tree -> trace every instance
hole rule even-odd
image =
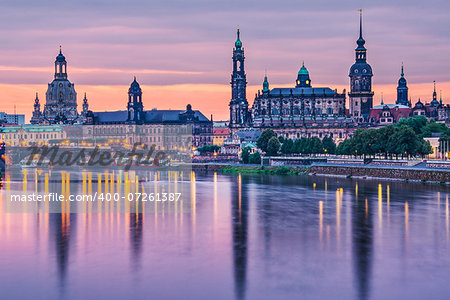
[[[396,124],[396,126],[408,126],[412,128],[416,134],[421,134],[422,132],[423,127],[427,124],[427,120],[425,116],[416,116],[405,119],[406,118],[401,118]]]
[[[271,138],[276,136],[273,130],[269,129],[265,130],[264,130],[260,137],[257,141],[257,145],[259,149],[260,149],[264,152],[267,152],[268,143]]]
[[[327,136],[322,139],[323,148],[326,150],[326,153],[331,154],[335,154],[336,150],[336,145],[333,139]]]
[[[249,162],[250,151],[250,147],[245,147],[242,149],[241,158],[243,162],[243,163],[248,164]]]
[[[249,163],[252,164],[261,164],[261,156],[259,152],[258,151],[250,155],[249,159]]]
[[[416,153],[422,156],[422,159],[425,155],[432,154],[433,152],[431,145],[429,141],[424,141],[426,140],[422,139],[419,146],[418,153]]]
[[[282,142],[281,151],[284,154],[289,154],[294,152],[294,143],[292,139],[285,139],[283,143]]]
[[[266,153],[271,156],[273,156],[277,155],[280,148],[280,143],[277,137],[273,136],[268,142],[267,149]]]
[[[315,154],[319,154],[324,152],[323,148],[324,148],[321,140],[318,137],[314,137],[310,139],[310,146],[309,153]]]

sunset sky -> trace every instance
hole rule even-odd
[[[184,109],[188,102],[208,116],[213,114],[215,120],[227,119],[230,94],[231,55],[238,25],[246,56],[246,70],[248,83],[247,98],[252,104],[255,92],[261,87],[266,68],[271,87],[293,86],[303,59],[310,73],[313,86],[328,86],[339,90],[348,89],[348,71],[354,60],[361,1],[310,1],[288,0],[275,1],[259,0],[208,0],[122,1],[116,0],[42,1],[20,0],[12,2],[0,0],[0,111],[12,112],[24,113],[28,122],[32,112],[35,92],[39,93],[42,107],[45,103],[46,84],[53,80],[53,64],[61,44],[68,63],[69,80],[75,83],[80,109],[84,91],[88,96],[91,110],[117,110],[126,108],[128,86],[135,75],[143,88],[144,108]],[[379,103],[383,91],[385,104],[394,102],[401,65],[403,61],[413,103],[419,98],[429,102],[433,91],[433,79],[437,82],[438,93],[442,90],[444,102],[450,103],[450,1],[428,1],[402,0],[398,1],[364,1],[364,36],[368,53],[368,60],[374,71],[375,104]]]

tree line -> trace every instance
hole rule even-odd
[[[368,157],[378,155],[388,158],[397,157],[424,156],[433,152],[430,143],[424,140],[424,137],[431,137],[435,132],[440,134],[440,140],[450,141],[450,130],[445,124],[427,120],[423,115],[406,119],[402,118],[396,124],[387,126],[377,129],[358,129],[351,138],[344,140],[337,146],[332,138],[324,137],[321,141],[318,137],[294,139],[286,139],[281,136],[277,137],[274,131],[270,129],[265,130],[257,142],[257,147],[270,156],[275,156],[281,154],[332,154],[361,156]]]

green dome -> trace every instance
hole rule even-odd
[[[298,73],[298,75],[309,75],[309,73],[305,66],[304,67],[304,63],[303,63],[301,68]]]

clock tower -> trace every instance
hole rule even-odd
[[[374,93],[372,90],[372,78],[373,74],[371,66],[366,62],[367,50],[364,46],[365,45],[365,41],[362,36],[362,10],[360,10],[360,30],[359,37],[357,41],[357,47],[355,50],[356,59],[355,63],[351,66],[349,74],[350,80],[349,106],[350,116],[355,122],[360,123],[367,121],[369,116],[370,110],[373,106],[373,97]]]

